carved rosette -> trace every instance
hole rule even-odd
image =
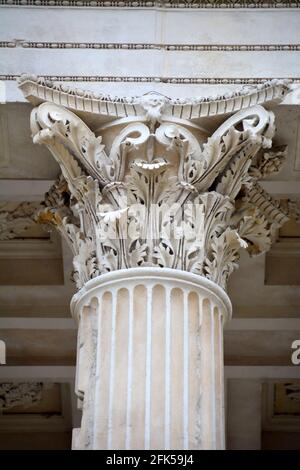
[[[272,148],[272,141],[275,130],[273,113],[258,104],[239,111],[229,117],[212,133],[199,125],[199,120],[192,120],[196,99],[190,105],[190,113],[186,101],[182,107],[176,101],[176,112],[174,102],[159,94],[152,93],[131,101],[128,117],[115,118],[119,101],[103,101],[106,119],[105,124],[99,119],[92,129],[77,115],[60,105],[46,101],[32,111],[31,124],[34,142],[46,145],[60,165],[61,176],[46,195],[45,209],[39,212],[38,221],[54,225],[68,241],[74,254],[74,278],[79,289],[89,280],[105,272],[134,267],[164,267],[187,271],[206,277],[225,288],[228,277],[237,265],[240,248],[246,248],[251,255],[261,253],[269,249],[279,227],[289,219],[291,210],[265,193],[258,181],[271,173],[279,171],[286,155],[286,148]],[[115,120],[106,121],[110,111]]]

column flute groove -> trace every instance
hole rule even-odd
[[[101,358],[102,360],[102,346],[101,335],[99,334],[102,329],[102,295],[98,302],[98,335],[99,339],[97,343],[96,362],[96,379],[95,383],[97,392],[95,398],[95,411],[96,409],[95,417],[93,433],[93,445],[96,449],[97,441],[95,437],[97,430],[96,424],[98,420],[98,416],[101,411],[101,396],[100,394],[101,386],[100,384],[102,379],[101,375],[102,369]]]
[[[189,330],[188,326],[189,322],[189,318],[187,293],[185,290],[183,293],[183,334],[184,338],[183,342],[184,344],[183,349],[184,347],[183,355],[184,353],[183,364],[183,382],[184,386],[183,401],[183,433],[184,437],[183,442],[183,448],[188,450],[189,444]]]
[[[132,362],[133,340],[133,293],[132,289],[129,289],[129,307],[128,314],[129,318],[128,339],[128,363],[127,386],[127,391],[126,414],[126,444],[125,446],[126,450],[130,450],[131,434],[131,414],[132,392]]]
[[[165,288],[166,307],[165,312],[165,326],[166,324],[165,333],[165,411],[164,434],[164,447],[166,450],[170,449],[170,425],[171,427],[170,419],[170,415],[171,411],[170,404],[171,389],[170,384],[170,371],[171,363],[170,359],[171,351],[171,325],[170,302],[170,288],[166,287]]]
[[[152,342],[152,294],[153,288],[148,286],[147,291],[147,310],[146,314],[147,316],[146,320],[147,324],[147,333],[146,356],[146,376],[145,399],[145,449],[150,449],[151,437],[151,404],[152,396],[151,391],[152,383],[151,370]]]
[[[212,400],[211,398],[212,412],[212,424],[213,422],[212,431],[212,437],[211,435],[212,443],[212,448],[215,449],[216,443],[216,429],[215,425],[216,409],[216,393],[215,374],[216,376],[215,367],[215,324],[214,320],[215,314],[214,309],[214,305],[210,303],[210,310],[211,332],[211,365],[212,369],[211,378],[212,383],[211,386]]]
[[[112,317],[111,340],[111,355],[110,359],[109,382],[109,391],[108,414],[108,421],[107,444],[107,449],[112,449],[113,427],[112,429],[113,409],[114,390],[115,382],[115,353],[116,331],[116,291],[112,291]]]

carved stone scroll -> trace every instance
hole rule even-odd
[[[33,110],[31,121],[34,142],[47,146],[61,167],[62,175],[49,193],[57,195],[46,199],[46,208],[38,214],[41,222],[54,224],[68,241],[74,253],[74,278],[79,289],[90,279],[103,273],[130,267],[163,267],[184,270],[204,276],[225,287],[229,275],[237,265],[240,248],[246,248],[252,255],[268,250],[275,232],[288,218],[287,210],[263,192],[258,183],[259,179],[279,169],[286,156],[286,149],[272,149],[272,140],[275,132],[274,115],[258,104],[232,114],[209,136],[207,130],[194,121],[171,117],[165,110],[170,108],[170,102],[163,96],[152,93],[139,99],[136,115],[108,122],[93,132],[80,117],[64,107],[46,102]]]

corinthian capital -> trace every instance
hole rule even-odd
[[[158,266],[187,271],[206,277],[225,288],[228,276],[237,265],[240,249],[245,248],[252,254],[262,253],[269,248],[278,228],[290,218],[289,210],[264,192],[257,182],[266,175],[279,170],[287,151],[283,148],[271,148],[275,130],[273,113],[262,106],[265,101],[277,99],[288,91],[286,85],[276,82],[232,96],[178,101],[153,93],[137,98],[116,99],[102,96],[96,97],[57,87],[49,94],[50,84],[24,77],[20,86],[34,103],[41,102],[42,88],[49,101],[43,102],[32,111],[31,125],[34,142],[47,146],[60,166],[61,176],[46,196],[45,207],[39,214],[39,222],[54,224],[68,241],[74,253],[74,275],[78,288],[82,287],[88,280],[103,273],[124,268]],[[80,97],[82,101],[81,110],[77,106]]]

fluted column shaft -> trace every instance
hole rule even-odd
[[[73,302],[73,313],[79,320],[77,371],[77,392],[83,403],[83,416],[81,428],[74,431],[73,448],[90,449],[224,449],[223,341],[223,325],[230,312],[230,302],[224,291],[215,284],[192,274],[169,269],[151,268],[137,268],[110,273],[88,282],[84,290],[77,294]]]

